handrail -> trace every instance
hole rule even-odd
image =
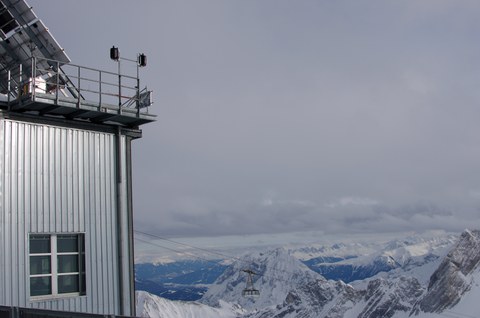
[[[45,309],[29,308],[14,306],[5,306],[1,305],[0,308],[0,317],[17,318],[59,318],[63,317],[74,318],[96,318],[94,317],[103,318],[127,318],[133,316],[121,316],[113,314],[93,314],[89,313],[75,312],[59,310],[49,310]]]
[[[117,105],[117,110],[120,115],[123,108],[132,108],[137,109],[137,116],[147,111],[146,108],[151,105],[151,91],[139,88],[139,77],[126,74],[122,74],[71,64],[63,64],[54,60],[36,57],[31,58],[31,74],[23,74],[21,63],[8,77],[8,95],[12,97],[7,104],[27,98],[36,99],[36,93],[51,94],[57,105],[61,98],[73,98],[77,100],[76,108],[81,108],[83,104],[96,105],[98,111],[102,111],[102,105]]]

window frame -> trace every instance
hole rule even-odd
[[[29,246],[28,247],[28,256],[29,264],[28,268],[29,272],[28,278],[28,287],[30,300],[34,301],[59,298],[77,297],[86,295],[85,276],[85,233],[78,233],[30,233],[28,237]],[[48,256],[50,260],[50,273],[31,274],[31,269],[32,257],[37,257],[40,256]],[[40,278],[43,277],[48,277],[50,280],[50,294],[36,295],[32,295],[31,284],[32,278]],[[73,292],[59,292],[59,277],[73,275],[77,276],[77,291]],[[59,272],[59,258],[62,256],[77,256],[77,271],[73,272]],[[36,237],[49,237],[50,248],[50,252],[44,252],[36,253],[31,251],[31,246],[32,240]],[[76,251],[59,252],[58,245],[58,237],[77,237]]]

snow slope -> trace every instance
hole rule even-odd
[[[383,272],[388,272],[398,269],[402,272],[417,268],[427,263],[433,262],[437,259],[445,255],[448,248],[452,246],[457,237],[449,234],[436,237],[411,236],[406,238],[391,241],[384,244],[376,244],[376,250],[369,250],[363,243],[335,245],[340,247],[336,249],[329,248],[324,250],[324,252],[332,253],[304,261],[310,268],[328,279],[341,280],[347,283],[360,280],[364,280]],[[356,254],[352,247],[359,246],[360,250]],[[367,247],[371,248],[372,244]],[[344,259],[339,256],[342,255]]]
[[[137,314],[139,317],[162,318],[227,318],[240,317],[244,312],[241,308],[224,302],[220,302],[220,307],[215,308],[196,302],[173,301],[153,295],[143,291],[136,292],[137,301],[136,306]]]
[[[246,256],[234,263],[217,279],[216,283],[209,288],[200,301],[211,306],[217,306],[219,298],[228,302],[237,303],[243,307],[249,309],[262,308],[279,304],[283,302],[291,289],[305,284],[309,282],[320,280],[327,283],[325,279],[320,275],[312,271],[298,260],[290,255],[283,247],[262,253],[258,252]],[[246,288],[246,274],[241,270],[249,269],[258,274],[254,276],[254,287],[261,291],[259,298],[246,298],[242,296],[243,289]]]

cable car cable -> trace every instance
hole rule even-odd
[[[241,263],[247,264],[250,267],[253,263],[237,257],[206,249],[180,242],[170,239],[157,235],[137,230],[134,230],[135,233],[138,233],[143,235],[152,237],[169,242],[188,247],[194,249],[209,253],[215,255],[233,259]],[[179,251],[174,250],[175,252],[184,253],[202,260],[207,260],[206,258],[200,257],[190,253]],[[278,280],[280,279],[268,275],[257,273],[254,274],[258,276],[263,276]],[[289,275],[294,275],[292,273],[282,270],[280,272],[285,273]],[[279,272],[279,270],[274,269],[273,272]],[[149,242],[149,244],[156,245],[153,243]],[[160,248],[164,246],[158,245]],[[281,279],[280,280],[287,282],[285,280]],[[146,240],[142,242],[147,242]],[[280,277],[282,276],[276,274]]]
[[[248,274],[248,276],[246,279],[246,286],[247,287],[242,290],[242,296],[247,297],[257,297],[260,295],[260,291],[257,289],[255,289],[253,279],[253,275],[256,275],[263,276],[256,273],[251,270],[247,269],[248,270],[240,270]],[[173,251],[178,253],[182,253],[187,254],[193,257],[203,260],[207,262],[213,263],[217,265],[224,265],[219,262],[212,261],[187,252],[184,252],[170,248],[151,242],[139,238],[135,238],[135,240],[145,243],[164,248],[168,250]]]
[[[221,264],[221,262],[207,259],[196,255],[189,252],[183,251],[178,250],[161,245],[136,237],[134,239],[141,242],[159,247],[172,251],[177,253],[186,254],[192,257],[208,262],[213,264],[225,266],[226,265]]]
[[[206,252],[215,255],[233,259],[240,260],[240,259],[234,256],[228,255],[218,252],[195,246],[180,242],[153,234],[137,230],[134,230],[135,233],[138,233],[147,236],[153,237],[162,240],[170,242],[188,247]]]
[[[174,252],[186,254],[190,256],[216,265],[220,265],[225,266],[225,265],[218,261],[210,260],[199,256],[192,253],[178,250],[164,246],[159,244],[135,237],[135,240],[172,251]],[[268,275],[264,273],[255,273],[256,276],[268,278],[279,281],[288,282],[288,280],[285,280],[282,276],[278,275]],[[253,263],[236,257],[232,257],[242,263],[248,264],[250,268]],[[167,239],[167,241],[178,244],[187,246],[192,248],[196,248],[195,247],[182,243]],[[295,274],[282,270],[275,270],[275,269],[271,271],[285,273],[291,276]],[[203,249],[199,249],[203,251],[208,251]],[[151,236],[156,236],[152,234]]]

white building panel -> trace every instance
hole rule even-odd
[[[130,284],[128,273],[129,242],[126,237],[128,229],[127,179],[129,171],[126,166],[130,139],[122,135],[118,143],[118,134],[112,133],[1,119],[0,128],[0,303],[15,306],[96,313],[121,314],[121,307],[129,308],[129,295],[120,295],[122,286]],[[40,233],[51,234],[74,233],[85,233],[86,278],[86,295],[44,300],[33,300],[30,296],[29,235]],[[117,206],[122,210],[118,214]],[[117,194],[122,195],[118,201]],[[119,214],[123,220],[118,220]],[[120,248],[118,242],[123,242]]]

